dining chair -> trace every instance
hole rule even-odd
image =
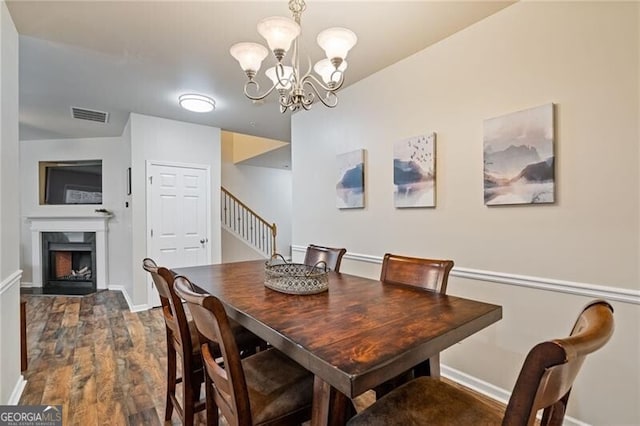
[[[166,268],[157,266],[156,261],[146,257],[143,261],[143,268],[151,275],[160,297],[165,324],[167,344],[167,386],[165,420],[170,422],[174,407],[184,425],[192,425],[195,413],[205,409],[205,401],[200,399],[200,391],[204,378],[198,333],[194,322],[188,319],[182,300],[176,294],[173,287],[175,274]],[[232,328],[244,357],[267,345],[262,340],[236,322],[232,322]],[[183,384],[182,401],[180,402],[176,394],[176,386],[179,382]],[[178,378],[176,373],[177,361],[177,355],[180,359],[181,365],[182,377]],[[220,357],[220,348],[212,344],[210,349]]]
[[[200,392],[201,386],[204,381],[204,375],[200,351],[200,346],[197,331],[193,322],[188,321],[182,302],[173,290],[174,275],[166,268],[157,266],[156,262],[146,257],[143,261],[143,268],[150,273],[160,298],[166,333],[167,351],[167,383],[165,421],[171,421],[172,414],[175,409],[184,425],[192,425],[194,421],[194,414],[206,408],[205,401],[200,399]],[[180,401],[176,393],[176,386],[179,382],[183,384],[182,401]],[[177,357],[181,359],[181,377],[177,377]]]
[[[383,259],[380,281],[384,284],[405,285],[417,287],[442,294],[446,293],[448,278],[450,272],[454,265],[453,260],[446,260],[419,258],[387,253]],[[407,372],[375,388],[377,398],[381,397],[392,389],[414,377],[425,376],[439,377],[440,373],[440,355],[436,354]]]
[[[543,342],[531,349],[524,362],[508,403],[504,411],[472,395],[467,391],[433,377],[419,377],[394,390],[351,419],[347,424],[351,426],[382,425],[456,425],[471,424],[534,425],[538,411],[542,410],[541,426],[562,424],[573,383],[587,355],[603,347],[614,333],[613,307],[603,300],[595,300],[588,304],[579,315],[569,337]]]
[[[454,265],[453,260],[441,260],[411,257],[388,253],[386,253],[383,259],[380,281],[386,284],[400,284],[420,287],[429,290],[444,294],[446,293],[448,278],[450,272]]]
[[[319,245],[310,244],[307,248],[303,264],[310,266],[314,266],[319,262],[325,262],[328,268],[336,272],[339,272],[342,258],[347,250],[344,248],[335,248],[319,246]]]
[[[277,350],[272,348],[261,351],[244,359],[240,358],[237,344],[224,307],[217,297],[197,293],[187,277],[178,276],[175,280],[175,292],[186,301],[200,335],[201,351],[206,371],[205,386],[208,425],[218,425],[219,415],[218,409],[229,425],[278,425],[299,424],[310,419],[313,387],[313,375],[302,367]],[[212,342],[217,342],[221,351],[223,364],[216,363],[216,354],[211,349]]]

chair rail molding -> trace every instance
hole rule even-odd
[[[449,275],[453,276],[487,282],[493,282],[508,285],[526,287],[541,290],[564,293],[588,297],[603,298],[608,300],[640,305],[640,291],[636,290],[585,283],[548,278],[467,268],[455,266]],[[377,264],[382,264],[383,256],[377,256],[348,252],[342,258],[354,261]],[[306,253],[306,246],[298,245],[292,245],[292,252]]]
[[[19,269],[0,282],[0,295],[10,288],[14,285],[20,283],[23,271]]]

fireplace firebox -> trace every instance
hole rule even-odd
[[[66,294],[71,295],[92,293],[96,291],[96,237],[95,232],[42,232],[43,293],[52,294]]]

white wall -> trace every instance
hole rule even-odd
[[[320,107],[292,116],[293,204],[293,242],[297,259],[308,242],[347,247],[349,252],[371,256],[346,258],[343,271],[377,278],[381,266],[375,262],[386,252],[456,260],[448,293],[503,305],[503,320],[448,350],[441,357],[450,374],[457,370],[470,375],[468,381],[510,391],[527,351],[538,341],[566,335],[581,306],[593,296],[606,295],[623,301],[615,302],[617,331],[609,345],[588,360],[573,390],[568,415],[591,424],[640,424],[640,360],[639,192],[639,2],[520,2],[348,88],[341,92],[338,107],[332,110]],[[551,102],[556,103],[556,203],[552,205],[486,207],[483,203],[483,120]],[[392,147],[395,141],[432,131],[437,132],[437,207],[433,209],[397,209],[393,208]],[[335,154],[361,148],[366,150],[366,208],[359,210],[335,209]]]
[[[152,160],[179,163],[194,163],[211,166],[212,212],[219,212],[220,162],[220,130],[216,128],[185,123],[136,114],[132,114],[121,137],[59,140],[20,141],[20,198],[22,210],[22,264],[27,285],[32,281],[30,224],[26,217],[34,215],[93,215],[96,206],[40,206],[38,198],[38,161],[103,159],[103,207],[113,212],[114,216],[109,222],[108,245],[109,287],[123,290],[130,306],[135,310],[145,308],[147,303],[147,278],[141,267],[142,260],[146,255],[146,160]],[[220,262],[220,222],[218,213],[213,215],[211,246],[213,262]],[[127,195],[127,167],[132,167],[132,194]]]
[[[119,273],[124,275],[127,278],[120,281],[123,288],[123,292],[130,306],[134,306],[131,297],[133,294],[133,281],[130,272],[133,267],[133,244],[131,194],[127,193],[132,183],[127,181],[127,169],[131,167],[131,128],[130,121],[127,121],[121,137],[123,145],[123,152],[126,153],[127,157],[120,166],[124,174],[124,197],[121,203],[122,211],[122,221],[123,225],[122,230],[122,246],[113,248],[121,250],[122,255],[121,262],[118,266],[119,268]]]
[[[265,256],[249,244],[225,228],[222,228],[221,235],[221,242],[222,254],[221,263],[228,263],[252,260],[264,260]]]
[[[221,258],[220,218],[218,213],[220,208],[220,128],[192,124],[137,114],[131,114],[130,119],[131,143],[132,191],[131,202],[133,247],[132,260],[133,292],[132,297],[134,306],[146,304],[148,300],[147,287],[147,275],[142,268],[142,261],[147,255],[146,222],[147,213],[146,208],[146,160],[176,163],[189,163],[209,166],[211,175],[211,201],[212,225],[210,242],[212,263],[219,263]]]
[[[230,162],[222,162],[222,185],[234,195],[266,220],[277,225],[276,250],[287,258],[290,254],[291,238],[292,186],[292,172],[288,170],[244,165],[235,165]]]
[[[28,283],[32,281],[32,255],[30,221],[26,217],[42,215],[61,216],[72,215],[97,215],[94,210],[101,207],[113,212],[113,216],[108,222],[108,260],[109,286],[131,288],[131,276],[123,266],[130,262],[131,246],[128,230],[128,220],[125,213],[126,192],[125,187],[126,172],[129,162],[129,150],[123,138],[102,138],[20,141],[20,197],[22,217],[22,238],[21,263],[24,270],[24,281]],[[103,175],[103,205],[39,205],[39,175],[38,162],[43,161],[87,160],[102,159]]]
[[[0,404],[13,404],[17,402],[25,382],[20,373],[19,292],[21,273],[19,266],[20,235],[19,230],[19,195],[15,186],[18,173],[18,38],[17,32],[4,1],[0,1]]]

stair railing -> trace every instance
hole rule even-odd
[[[264,219],[223,187],[221,187],[221,221],[224,226],[257,250],[269,257],[276,253],[276,244],[277,228],[275,223],[271,224]]]

